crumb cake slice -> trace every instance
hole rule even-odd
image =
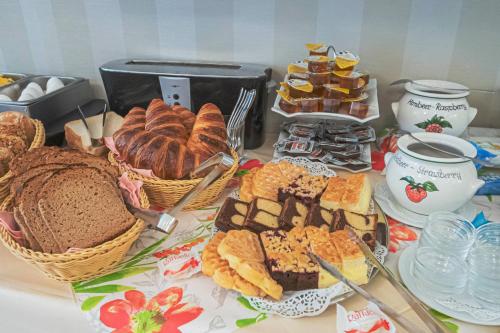
[[[278,190],[278,201],[283,202],[289,197],[294,197],[302,202],[308,206],[315,202],[318,202],[320,197],[324,190],[327,184],[327,179],[322,176],[316,176],[305,174],[301,174],[295,178],[289,183],[285,186],[281,186]]]
[[[279,220],[280,220],[280,224],[283,229],[288,231],[295,227],[304,227],[308,213],[308,208],[304,204],[293,197],[290,197],[285,200],[281,214]]]
[[[306,237],[302,228],[294,228],[291,232],[287,233],[286,231],[280,230],[265,231],[260,234],[260,239],[263,246],[266,259],[266,264],[273,279],[277,281],[282,286],[284,291],[293,290],[304,290],[317,288],[319,277],[319,266],[308,255]],[[300,229],[294,233],[295,229]]]
[[[368,268],[365,257],[358,245],[349,237],[349,230],[341,230],[330,233],[330,239],[336,248],[340,256],[342,263],[342,272],[345,277],[357,284],[360,285],[368,283]]]
[[[229,230],[236,229],[238,230],[242,228],[248,211],[248,204],[242,201],[231,198],[227,198],[221,208],[219,212],[215,221],[215,226],[220,230],[225,232]]]
[[[320,203],[322,207],[327,208],[325,209],[335,210],[339,209],[342,201],[343,196],[347,187],[347,180],[344,178],[335,176],[330,178],[329,178],[327,186],[320,199]]]
[[[278,202],[262,198],[256,198],[251,202],[244,224],[244,228],[248,229],[257,233],[267,230],[277,229],[280,227],[279,216],[282,211],[282,205]]]

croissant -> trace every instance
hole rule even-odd
[[[208,158],[219,152],[228,152],[226,128],[221,111],[213,104],[209,103],[202,106],[197,116],[187,109],[179,106],[170,107],[160,99],[153,99],[146,110],[139,107],[133,107],[125,117],[122,127],[113,135],[116,147],[121,158],[136,168],[151,169],[156,176],[165,179],[179,179],[186,178],[192,170]]]

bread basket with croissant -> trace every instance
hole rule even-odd
[[[29,150],[43,146],[45,142],[45,131],[42,122],[38,120],[32,119],[23,113],[12,111],[0,112],[0,203],[9,195],[9,186],[13,176],[9,169],[9,163],[14,157]]]
[[[209,103],[202,106],[197,115],[182,106],[168,106],[160,99],[153,99],[147,109],[135,107],[126,115],[122,126],[113,136],[115,146],[119,156],[111,152],[107,155],[111,163],[118,166],[121,172],[127,172],[131,179],[141,180],[151,204],[166,208],[172,207],[190,190],[200,182],[202,178],[190,179],[190,173],[203,162],[212,156],[220,152],[231,154],[235,161],[232,167],[222,176],[190,202],[186,209],[194,209],[206,206],[214,202],[226,186],[238,167],[238,157],[235,151],[230,151],[227,145],[227,136],[223,115],[216,105]],[[146,169],[151,170],[155,177],[147,177],[133,169]]]

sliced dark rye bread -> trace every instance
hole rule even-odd
[[[93,247],[115,238],[129,229],[136,221],[135,217],[128,212],[121,196],[117,194],[114,185],[101,179],[98,171],[88,168],[81,168],[72,170],[66,170],[59,172],[45,182],[39,196],[40,198],[38,205],[40,212],[47,224],[62,246],[62,253],[71,248],[84,248]]]
[[[35,212],[40,197],[39,193],[46,181],[47,181],[56,174],[68,170],[86,168],[85,166],[74,165],[69,167],[65,165],[56,165],[52,164],[38,167],[28,171],[23,175],[16,177],[16,180],[25,176],[33,171],[33,174],[18,188],[16,197],[15,204],[19,206],[17,216],[15,216],[16,220],[20,226],[24,226],[25,235],[32,249],[36,251],[41,249],[43,252],[56,253],[60,252],[61,247],[60,243],[48,227],[46,222],[38,212]],[[120,192],[116,180],[106,172],[96,168],[90,168],[96,171],[95,178],[103,182],[108,182],[114,186],[116,194],[120,196]],[[55,247],[48,246],[55,243]],[[33,185],[31,181],[37,181]],[[25,190],[29,192],[24,193]]]
[[[22,174],[14,177],[10,185],[10,192],[14,197],[14,202],[17,203],[19,198],[19,194],[23,187],[28,181],[37,176],[44,173],[51,171],[55,171],[69,167],[65,164],[48,164],[46,165],[42,165],[28,170]],[[79,166],[85,166],[84,164]]]
[[[15,207],[13,210],[14,217],[16,222],[19,226],[28,244],[29,248],[33,250],[34,251],[41,251],[42,249],[40,245],[34,236],[27,224],[26,224],[22,215],[19,208]]]
[[[18,208],[24,222],[31,234],[36,240],[40,246],[43,252],[50,253],[60,253],[62,250],[51,231],[48,229],[39,212],[38,207],[37,195],[43,185],[52,175],[55,171],[48,171],[38,175],[26,182],[16,201],[18,204],[14,207]]]
[[[104,170],[113,176],[118,177],[119,173],[116,167],[112,166],[106,159],[71,149],[64,149],[57,147],[41,147],[27,152],[20,156],[13,159],[10,164],[10,168],[14,175],[19,175],[30,169],[47,164],[65,164],[69,165],[78,164],[82,164],[98,168]]]

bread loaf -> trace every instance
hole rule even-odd
[[[31,121],[30,118],[19,112],[9,111],[0,113],[0,178],[9,171],[8,164],[15,156],[24,152],[28,149],[35,135],[35,127]]]
[[[229,153],[226,130],[223,117],[221,111],[213,104],[208,103],[203,106],[195,118],[194,114],[185,108],[178,106],[172,108],[159,99],[153,99],[146,110],[135,106],[124,119],[123,127],[114,134],[115,145],[122,159],[126,161],[135,168],[151,169],[156,176],[165,179],[185,179],[194,168],[213,155],[219,152]]]
[[[14,175],[10,189],[13,198],[13,208],[14,216],[32,250],[50,253],[62,253],[71,248],[83,248],[92,247],[110,240],[125,232],[134,224],[136,219],[127,210],[117,183],[118,170],[106,160],[75,150],[56,147],[44,147],[30,150],[22,156],[15,157],[10,166]]]

